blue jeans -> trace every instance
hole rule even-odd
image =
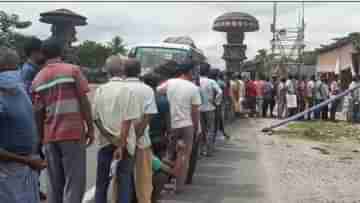
[[[109,176],[111,165],[113,158],[113,153],[116,148],[112,145],[108,145],[101,148],[98,153],[97,174],[96,182],[95,201],[97,203],[107,203],[107,193],[111,178]],[[134,160],[128,157],[124,157],[123,160],[119,161],[117,167],[117,175],[119,183],[119,189],[118,193],[119,197],[119,203],[131,203],[132,199],[133,187],[132,172],[133,174]]]
[[[320,119],[321,117],[321,113],[323,110],[323,108],[318,108],[320,109],[316,109],[314,112],[314,118],[316,119]],[[315,101],[315,105],[317,105],[324,101],[325,100],[321,100],[317,99]]]

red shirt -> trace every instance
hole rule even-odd
[[[78,67],[74,65],[64,63],[59,60],[55,59],[47,62],[47,65],[39,72],[34,80],[32,85],[34,104],[35,109],[38,110],[45,109],[44,132],[44,143],[69,140],[79,140],[84,132],[84,121],[81,114],[79,106],[79,101],[78,97],[86,96],[86,94],[89,90],[88,83]]]
[[[256,97],[257,95],[257,91],[256,84],[254,83],[255,82],[250,80],[246,82],[246,96],[251,97]]]

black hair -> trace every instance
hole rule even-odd
[[[217,80],[219,75],[219,70],[217,69],[210,69],[209,74],[209,78],[214,79],[212,80]]]
[[[127,77],[138,77],[140,75],[141,71],[141,65],[139,61],[135,59],[126,59],[124,63],[124,73],[126,76]]]
[[[60,43],[54,40],[47,40],[42,43],[41,51],[42,51],[46,59],[50,59],[54,58],[61,57],[63,52],[63,48]]]
[[[207,76],[209,74],[210,70],[210,65],[206,63],[202,63],[200,66],[200,75],[203,76]]]
[[[174,61],[173,60],[169,60],[165,62],[154,68],[154,73],[156,73],[160,75],[164,78],[167,79],[176,77],[177,73],[177,68],[178,64]]]
[[[310,79],[315,81],[316,79],[315,75],[313,75],[310,77],[312,78]]]
[[[219,71],[218,76],[219,79],[224,80],[224,72]]]
[[[40,52],[42,47],[42,42],[39,38],[35,37],[32,37],[28,39],[25,43],[24,48],[24,52],[26,56],[26,57],[30,57],[32,53],[36,51]]]
[[[195,66],[191,63],[189,64],[178,64],[177,73],[178,76],[183,74],[187,74],[191,73],[194,67]]]
[[[153,72],[149,73],[148,73],[143,76],[142,79],[144,82],[144,83],[148,85],[154,89],[158,86],[163,79],[161,75]]]

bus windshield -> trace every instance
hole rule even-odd
[[[187,59],[188,55],[189,57],[188,51],[181,49],[170,48],[156,47],[138,47],[136,50],[136,58],[140,61],[141,65],[144,69],[153,68],[163,63],[164,61],[169,60],[173,60],[177,62],[178,63],[184,63]]]

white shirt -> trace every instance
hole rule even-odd
[[[160,86],[159,86],[158,90],[162,92],[166,92],[170,104],[171,122],[171,127],[174,129],[186,127],[193,126],[191,114],[193,104],[194,105],[201,105],[201,100],[199,88],[191,82],[183,79],[171,79],[167,81]]]
[[[135,120],[141,118],[141,113],[140,102],[133,91],[127,87],[121,78],[114,77],[107,83],[97,88],[95,92],[93,106],[93,115],[95,120],[100,119],[105,129],[114,136],[120,136],[121,131],[121,127],[122,121],[129,120]],[[129,131],[129,135],[127,140],[128,144],[127,147],[129,154],[134,155],[135,151],[136,140],[136,136],[135,132],[134,125],[132,124]],[[109,143],[104,136],[103,138],[99,133],[98,138],[99,144],[102,146],[108,145]]]
[[[200,110],[201,112],[214,111],[216,108],[214,104],[214,103],[218,104],[221,103],[222,93],[222,91],[218,84],[213,80],[206,77],[200,77],[200,91],[202,100],[202,104],[200,106]]]
[[[154,114],[158,113],[153,89],[136,78],[128,78],[124,80],[124,82],[127,87],[134,92],[134,94],[141,107],[140,111],[141,113],[141,117],[146,114]],[[147,126],[144,132],[144,135],[138,139],[137,144],[138,147],[143,149],[151,146],[151,140],[149,134],[149,126]],[[140,122],[140,118],[138,121]]]
[[[239,95],[240,99],[241,99],[246,96],[246,91],[245,84],[242,80],[238,80],[239,84]]]
[[[307,82],[307,88],[306,86],[307,90],[307,96],[309,97],[313,97],[313,93],[315,85],[314,81],[312,80],[311,80]]]

